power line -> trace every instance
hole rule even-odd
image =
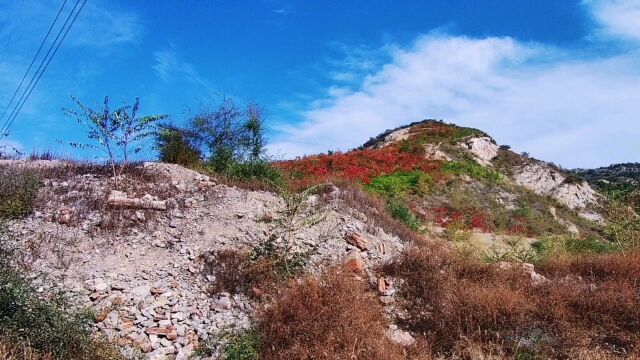
[[[77,1],[55,39],[54,42],[45,56],[44,61],[73,14],[73,18],[71,22],[64,32],[64,33],[55,47],[51,56],[47,59],[41,72],[38,75],[38,72],[43,63],[42,62],[34,75],[34,78],[37,73],[37,78],[35,78],[35,83],[33,76],[29,86],[33,81],[33,86],[27,87],[28,93],[25,88],[25,93],[23,93],[24,100],[20,99],[14,108],[10,117],[9,123],[7,125],[0,133],[1,134],[7,134],[11,126],[17,117],[39,81],[48,67],[50,63],[68,34],[70,30],[76,21],[79,15],[85,6],[88,0],[84,0],[74,16],[74,12],[81,0],[77,0]]]
[[[3,127],[0,131],[4,136],[8,135],[8,131],[15,118],[19,112],[19,107],[21,110],[24,99],[26,101],[32,90],[32,84],[34,87],[37,79],[39,79],[39,75],[40,71],[46,68],[45,64],[48,65],[49,55],[51,54],[59,40],[77,7],[81,0],[77,0],[75,5],[71,10],[62,26],[60,28],[57,34],[35,72],[32,76],[27,86],[22,93],[18,101],[13,108]]]
[[[52,30],[54,27],[68,0],[64,0],[62,5],[58,11],[57,14],[49,28],[38,49],[31,62],[28,68],[24,74],[19,84],[13,94],[8,104],[0,117],[1,122],[13,102],[23,83],[41,51]],[[7,123],[8,119],[4,122],[3,128]]]

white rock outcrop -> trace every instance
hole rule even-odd
[[[484,166],[491,166],[491,160],[497,156],[499,147],[491,138],[486,136],[484,137],[474,137],[466,140],[460,143],[459,146],[471,152],[475,159],[478,163]]]
[[[429,144],[425,144],[424,146],[425,152],[425,157],[426,159],[442,161],[451,161],[452,159],[450,156],[441,150],[440,149],[438,145]]]
[[[374,148],[382,148],[390,145],[397,142],[408,139],[409,135],[410,127],[397,130],[390,133],[384,137],[383,141],[377,144]]]
[[[586,182],[578,183],[565,183],[566,176],[547,165],[537,162],[531,162],[516,169],[513,177],[516,183],[531,190],[540,195],[547,195],[554,198],[564,205],[572,209],[583,209],[591,205],[597,204],[597,194]]]

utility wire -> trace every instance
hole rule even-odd
[[[33,86],[27,88],[28,92],[23,93],[24,100],[20,99],[18,103],[12,113],[13,117],[11,117],[7,125],[0,133],[1,134],[7,134],[11,126],[19,114],[37,84],[40,80],[55,55],[68,34],[70,30],[76,21],[79,15],[85,6],[88,0],[83,0],[79,9],[75,12],[76,9],[81,0],[77,0],[77,1],[55,39],[47,54],[49,54],[72,15],[74,16],[71,22],[64,32],[64,33],[55,47],[52,54],[46,61],[42,70],[38,73],[43,64],[41,63],[34,76],[37,74],[37,78],[35,78],[35,83],[33,78],[29,85],[33,82]],[[44,61],[46,59],[46,54]]]
[[[60,28],[55,38],[49,47],[46,53],[32,77],[27,86],[22,93],[18,101],[13,108],[1,130],[0,128],[0,134],[7,136],[10,125],[14,120],[20,107],[21,110],[23,102],[28,96],[32,90],[32,84],[34,87],[40,71],[44,69],[51,54],[68,24],[81,0],[77,0],[76,3],[67,16],[66,20]]]
[[[28,68],[24,74],[19,84],[13,94],[9,102],[3,112],[0,116],[0,121],[2,121],[20,89],[22,87],[23,83],[41,51],[49,36],[64,8],[68,0],[64,0],[62,5],[58,11],[57,14],[49,28],[30,64]],[[3,127],[7,124],[8,120],[4,123]]]

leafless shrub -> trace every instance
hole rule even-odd
[[[403,299],[402,303],[408,314],[403,326],[424,336],[435,354],[451,356],[473,350],[513,357],[571,358],[571,354],[586,353],[600,353],[604,359],[608,356],[637,356],[640,324],[640,298],[637,280],[640,276],[640,254],[601,255],[549,261],[539,269],[550,281],[537,284],[532,283],[530,276],[516,267],[505,270],[493,265],[480,263],[461,258],[447,249],[425,246],[411,247],[397,262],[384,267],[385,273],[405,280],[400,290]],[[462,358],[475,358],[469,355]]]
[[[382,308],[373,294],[369,292],[366,284],[350,275],[336,270],[330,270],[320,278],[308,276],[298,282],[293,282],[286,291],[265,309],[258,317],[258,329],[262,336],[262,359],[274,359],[405,359],[401,348],[389,341],[385,336],[386,326]]]
[[[213,294],[219,293],[225,291],[233,294],[242,293],[253,297],[258,298],[272,290],[282,279],[276,272],[273,260],[264,258],[255,260],[251,258],[251,254],[247,251],[243,252],[229,249],[226,249],[202,255],[200,260],[204,262],[203,275],[213,277],[213,282],[209,290]]]

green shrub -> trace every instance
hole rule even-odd
[[[278,186],[282,184],[282,175],[279,170],[266,161],[258,160],[257,161],[245,162],[236,162],[229,165],[224,174],[229,177],[236,180],[251,181],[261,181],[266,182],[272,185]]]
[[[188,139],[188,135],[185,130],[171,125],[161,125],[158,132],[155,135],[156,147],[159,152],[159,159],[161,162],[178,164],[187,167],[193,167],[197,165],[201,162],[202,155],[199,149],[193,146]]]
[[[518,199],[517,208],[509,211],[510,215],[510,228],[517,224],[523,227],[524,233],[534,236],[553,234],[567,234],[567,230],[566,226],[559,223],[549,212],[548,207],[554,203],[544,202],[544,198],[530,193],[525,193],[523,198]]]
[[[218,106],[213,108],[206,106],[193,113],[189,117],[185,134],[188,134],[189,142],[196,145],[201,152],[205,155],[208,165],[216,172],[223,174],[232,166],[237,163],[267,161],[265,154],[267,142],[265,135],[266,131],[263,112],[261,108],[251,103],[244,108],[239,107],[230,99],[225,97]]]
[[[609,239],[624,248],[637,248],[640,244],[640,216],[636,211],[640,204],[640,191],[636,190],[625,196],[623,200],[613,200],[609,201],[606,207],[607,223],[604,230]]]
[[[565,184],[579,184],[583,182],[584,180],[580,175],[576,173],[571,172],[567,174],[565,180],[562,182]]]
[[[261,343],[260,333],[252,331],[247,331],[236,334],[232,338],[228,345],[225,346],[223,352],[226,360],[254,360],[259,359],[260,356],[259,351]]]
[[[498,184],[501,180],[501,175],[493,169],[480,165],[473,161],[457,162],[451,161],[445,163],[442,167],[442,171],[456,175],[467,175],[477,180],[478,180],[493,184]]]
[[[117,350],[109,344],[92,338],[91,333],[91,328],[94,318],[89,312],[73,312],[68,310],[68,305],[63,295],[55,294],[46,301],[40,298],[32,287],[18,274],[0,263],[0,337],[15,344],[19,344],[37,351],[41,354],[48,354],[54,359],[117,359],[121,358]]]
[[[591,237],[584,239],[580,239],[572,238],[568,239],[565,245],[568,252],[575,254],[584,254],[582,253],[597,254],[612,253],[620,251],[620,248],[614,244]]]
[[[256,360],[260,358],[261,337],[259,333],[253,330],[245,330],[243,331],[221,332],[218,336],[210,338],[211,339],[201,344],[199,348],[192,354],[196,357],[211,357],[220,354],[224,360]]]
[[[582,254],[602,254],[619,252],[623,249],[615,244],[592,237],[588,237],[583,239],[565,235],[554,235],[544,237],[532,244],[533,249],[537,252],[537,257],[539,261],[549,259],[558,255],[563,254],[581,255]]]
[[[410,228],[414,230],[418,230],[421,226],[421,222],[411,211],[401,199],[390,199],[387,205],[387,209],[393,218],[401,221],[405,224]]]
[[[402,195],[408,192],[412,192],[421,195],[427,194],[431,189],[433,185],[433,178],[428,174],[418,171],[412,172],[399,172],[392,174],[379,176],[371,180],[370,184],[366,184],[366,188],[386,197],[393,197]]]
[[[40,180],[38,175],[33,171],[22,169],[5,167],[0,169],[0,219],[12,219],[24,217],[32,211],[33,203],[40,185]]]

